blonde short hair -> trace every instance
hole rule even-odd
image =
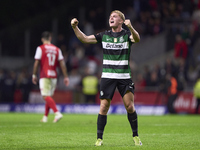
[[[123,21],[125,21],[125,17],[123,13],[122,12],[118,10],[115,10],[111,12],[110,15],[113,13],[117,13]]]

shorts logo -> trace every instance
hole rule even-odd
[[[130,83],[132,84],[129,84],[129,88],[134,88],[134,83]]]
[[[100,95],[103,96],[104,95],[103,91],[100,91]]]

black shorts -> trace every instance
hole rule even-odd
[[[117,88],[119,92],[122,97],[123,99],[123,97],[126,93],[128,91],[132,92],[134,95],[134,84],[131,79],[113,79],[103,78],[101,79],[100,88],[100,99],[112,99],[115,91],[117,86]]]

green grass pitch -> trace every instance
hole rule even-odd
[[[200,149],[200,115],[175,115],[153,116],[138,116],[139,131],[139,135],[143,144],[142,146],[134,146],[130,125],[129,124],[126,115],[115,115],[109,114],[104,133],[104,145],[100,147],[95,147],[94,144],[96,140],[96,125],[97,115],[71,114],[65,114],[62,120],[57,123],[52,123],[54,115],[50,114],[47,123],[41,123],[42,114],[22,113],[0,113],[0,150],[100,150],[98,149],[107,150],[128,150],[132,149],[149,150],[196,150]]]

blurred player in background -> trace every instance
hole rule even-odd
[[[168,112],[174,114],[176,113],[176,111],[174,107],[175,100],[176,100],[178,96],[178,92],[177,87],[178,87],[178,83],[176,78],[170,74],[167,74],[166,77],[166,85],[165,85],[168,91],[167,92],[168,99],[167,104]]]
[[[194,93],[194,97],[196,98],[197,103],[195,111],[195,112],[197,115],[199,111],[200,101],[200,71],[199,71],[197,80],[194,86],[193,93]]]
[[[51,43],[51,41],[52,37],[50,32],[46,31],[42,33],[42,37],[41,40],[43,44],[37,47],[35,57],[35,63],[34,61],[32,80],[33,84],[37,84],[38,80],[36,73],[37,74],[38,67],[40,66],[40,76],[39,85],[41,93],[42,96],[46,103],[45,104],[45,113],[41,121],[42,122],[47,122],[49,112],[50,108],[52,109],[55,114],[54,123],[58,122],[63,116],[58,110],[55,103],[54,99],[52,97],[54,93],[56,87],[57,81],[57,74],[56,69],[59,63],[61,69],[64,76],[64,82],[67,87],[69,83],[69,77],[68,79],[67,71],[62,53],[60,49]]]
[[[85,43],[94,44],[100,42],[102,43],[103,51],[103,69],[101,78],[100,89],[100,98],[101,100],[100,105],[100,109],[97,121],[97,140],[94,146],[99,146],[103,145],[103,136],[104,128],[107,122],[107,113],[109,109],[116,87],[117,87],[123,99],[124,105],[127,111],[127,116],[132,129],[133,135],[133,139],[136,145],[142,145],[140,138],[138,136],[138,127],[137,114],[134,105],[134,85],[131,79],[131,72],[129,62],[131,47],[132,43],[136,43],[140,41],[140,37],[137,31],[133,28],[129,19],[125,20],[124,14],[117,10],[111,12],[109,20],[109,24],[112,30],[102,32],[95,35],[91,35],[87,36],[78,28],[78,20],[75,18],[71,20],[71,25],[77,37],[81,42]],[[123,22],[127,26],[130,31],[128,31],[122,28]]]

